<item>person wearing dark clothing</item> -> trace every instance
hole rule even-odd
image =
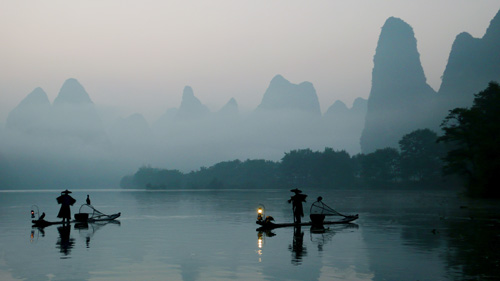
[[[71,213],[70,206],[74,204],[77,201],[68,194],[72,192],[66,189],[65,191],[61,192],[61,194],[57,199],[58,204],[61,204],[61,207],[57,217],[62,218],[63,223],[64,223],[66,219],[68,223],[70,222],[71,218]]]
[[[90,200],[89,195],[87,195],[86,202],[87,205],[91,205],[91,201]]]
[[[303,211],[302,202],[306,202],[305,198],[306,199],[307,195],[303,194],[302,193],[301,195],[302,191],[296,188],[290,191],[295,193],[288,201],[288,203],[292,203],[293,214],[294,216],[294,223],[301,223],[301,219],[304,215]]]
[[[310,218],[313,225],[318,226],[322,226],[325,218],[325,214],[324,213],[328,206],[327,206],[322,202],[322,198],[320,195],[317,199],[317,201],[312,204]]]

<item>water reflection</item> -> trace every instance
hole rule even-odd
[[[45,232],[42,227],[37,227],[36,230],[34,229],[31,230],[30,239],[30,243],[34,243],[38,242],[38,240],[40,236],[45,237]]]
[[[78,231],[79,236],[85,239],[86,248],[90,248],[90,244],[91,240],[96,232],[103,227],[108,224],[120,226],[121,225],[120,221],[114,220],[110,221],[99,221],[91,223],[85,222],[77,223],[74,225],[74,229]]]
[[[339,225],[334,229],[329,227],[319,226],[310,226],[310,239],[312,243],[317,245],[317,248],[319,252],[323,251],[325,245],[332,240],[335,235],[338,231],[350,229],[354,230],[359,228],[359,225],[354,223],[349,223],[347,224]]]
[[[327,242],[331,241],[331,240],[335,234],[335,232],[323,226],[311,226],[310,231],[310,241],[317,245],[317,248],[319,252],[323,252],[323,246],[327,244]]]
[[[120,221],[115,220],[111,221],[102,221],[89,223],[85,222],[74,223],[73,230],[77,232],[79,237],[81,237],[85,242],[86,248],[90,248],[91,242],[95,233],[100,229],[109,224],[114,225],[120,226],[121,225]],[[62,255],[60,259],[65,259],[70,258],[71,251],[75,246],[76,240],[71,233],[71,224],[64,224],[57,227],[57,231],[59,236],[56,242],[56,247]],[[46,226],[44,227],[32,227],[30,235],[30,243],[36,243],[40,237],[46,237],[45,228],[51,226]]]
[[[324,246],[332,240],[336,233],[349,229],[350,230],[354,230],[359,228],[358,224],[350,223],[349,224],[339,225],[333,228],[321,226],[311,226],[309,229],[309,234],[311,243],[317,246],[318,252],[323,252]],[[291,241],[288,245],[288,249],[291,253],[291,264],[295,266],[301,265],[305,256],[307,258],[308,250],[304,242],[304,238],[305,234],[301,226],[295,226],[293,229],[293,235]],[[265,242],[265,239],[276,236],[276,235],[272,230],[259,228],[257,236],[257,244],[258,248],[257,253],[259,256],[259,263],[262,255]]]
[[[288,248],[292,253],[292,257],[291,262],[294,265],[300,265],[302,262],[302,257],[307,255],[307,249],[303,244],[304,233],[301,228],[301,226],[297,226],[295,227],[294,227],[292,243]]]
[[[103,193],[112,208],[127,209],[126,222],[118,229],[112,226],[88,225],[72,226],[70,237],[75,241],[67,260],[55,245],[60,238],[56,225],[42,229],[27,227],[25,207],[38,200],[53,202],[53,193],[35,193],[17,197],[0,193],[0,280],[128,280],[361,280],[365,281],[390,280],[408,281],[423,280],[499,280],[500,252],[499,236],[500,230],[500,207],[497,202],[487,205],[483,202],[465,202],[448,192],[443,193],[386,191],[382,192],[334,191],[337,199],[333,204],[343,210],[360,213],[359,225],[328,225],[324,228],[302,227],[303,237],[302,246],[307,248],[307,255],[301,254],[301,265],[289,262],[298,254],[293,251],[295,231],[292,227],[254,234],[254,205],[263,199],[251,197],[253,193],[230,192],[215,194],[205,192],[177,193],[138,192],[134,193]],[[282,200],[281,194],[272,195],[262,203],[275,207],[279,219],[292,220],[288,204]],[[57,205],[46,209],[49,214],[57,212]],[[2,271],[10,273],[12,277],[3,278]],[[32,262],[33,257],[37,257],[37,263]],[[120,239],[116,239],[118,230]]]
[[[89,228],[89,223],[87,222],[81,222],[79,223],[75,223],[74,228],[79,231],[88,232]],[[91,236],[89,235],[85,235],[85,240],[86,248],[90,248],[90,241]]]
[[[259,262],[262,262],[261,257],[263,253],[263,250],[262,252],[265,242],[265,238],[268,237],[272,237],[276,235],[272,230],[266,229],[261,229],[263,230],[259,230],[257,235],[258,239],[257,240],[257,244],[258,250],[256,251],[259,257]]]
[[[63,255],[64,256],[60,258],[68,258],[72,248],[73,248],[75,243],[75,239],[70,237],[71,230],[71,226],[68,224],[62,224],[64,225],[58,227],[57,229],[59,233],[59,237],[56,243],[56,248],[58,248]]]
[[[459,278],[466,280],[500,280],[500,216],[483,209],[472,209],[467,214],[468,219],[456,220],[446,220],[447,231],[441,231],[441,235],[445,235],[450,250],[446,258],[448,264],[447,269],[450,273],[458,273]]]

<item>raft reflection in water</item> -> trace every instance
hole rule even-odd
[[[62,254],[61,259],[70,258],[71,254],[71,250],[77,245],[79,238],[75,238],[75,231],[81,239],[85,241],[86,248],[90,248],[90,243],[95,233],[100,229],[107,225],[112,225],[119,226],[121,225],[120,221],[113,220],[111,221],[104,221],[88,223],[86,222],[79,223],[75,223],[73,227],[73,235],[71,229],[71,224],[64,224],[57,227],[57,229],[59,236],[56,242],[56,247],[60,252]],[[30,238],[30,243],[36,243],[40,236],[42,237],[46,237],[45,228],[47,227],[33,227],[31,231]]]
[[[59,233],[59,237],[56,243],[56,248],[58,248],[63,255],[62,259],[67,257],[70,253],[72,248],[73,248],[75,243],[75,239],[70,237],[71,230],[71,226],[68,224],[62,224],[64,225],[58,227],[57,229]]]
[[[355,230],[360,227],[354,223],[347,223],[349,224],[337,225],[333,227],[315,226],[310,226],[309,231],[310,241],[317,246],[318,251],[323,251],[324,245],[331,241],[337,232],[341,232],[347,230]],[[304,242],[304,238],[305,234],[300,225],[294,227],[293,232],[292,241],[288,248],[292,255],[291,258],[291,263],[294,265],[301,265],[304,257],[307,257],[307,248]],[[258,229],[257,240],[259,260],[260,262],[260,256],[264,255],[264,247],[266,238],[270,238],[278,235],[271,229],[267,229],[263,228],[262,229]]]
[[[302,261],[302,257],[307,255],[307,249],[303,244],[304,233],[301,228],[301,226],[296,226],[298,227],[294,227],[292,243],[288,248],[292,253],[292,258],[291,263],[294,265],[300,265]]]

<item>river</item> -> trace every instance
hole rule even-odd
[[[269,232],[256,232],[256,207],[264,204],[266,215],[272,215],[277,222],[292,222],[291,206],[286,201],[293,194],[287,190],[181,190],[159,191],[129,190],[73,190],[72,196],[78,201],[72,208],[72,214],[77,213],[88,193],[95,208],[106,214],[121,212],[121,217],[115,222],[65,226],[56,225],[40,228],[32,228],[30,210],[34,209],[36,217],[44,211],[47,220],[55,220],[59,207],[55,199],[61,190],[0,191],[0,280],[301,280],[500,280],[500,208],[497,201],[467,199],[452,191],[416,191],[318,190],[303,188],[308,197],[304,207],[307,222],[310,204],[320,195],[325,203],[342,213],[359,215],[359,219],[349,225],[334,225],[319,231],[309,227],[276,229]]]

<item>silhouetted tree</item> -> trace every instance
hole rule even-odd
[[[180,171],[176,170],[169,170],[163,169],[153,168],[149,166],[143,166],[135,173],[132,180],[133,184],[137,187],[156,188],[181,188],[183,184],[183,175]]]
[[[369,185],[376,186],[383,186],[392,185],[400,180],[400,155],[396,148],[385,148],[383,149],[379,149],[372,153],[365,155],[361,158],[361,176]]]
[[[438,137],[436,133],[428,129],[418,129],[402,137],[399,143],[401,160],[400,161],[402,178],[411,182],[434,181],[440,177],[443,164],[441,159],[444,155],[444,150],[442,144],[437,143]]]
[[[335,151],[331,148],[325,148],[324,152],[320,154],[317,163],[314,163],[313,169],[313,174],[322,187],[343,187],[352,186],[354,179],[354,172],[351,163],[351,156],[345,151]]]
[[[496,83],[491,82],[485,90],[475,95],[475,99],[471,108],[458,108],[451,110],[441,125],[444,135],[438,140],[449,145],[449,151],[444,159],[446,163],[444,171],[450,174],[458,174],[465,177],[468,192],[470,196],[493,197],[500,197],[500,184],[498,174],[498,169],[500,165],[500,86]]]
[[[226,183],[239,174],[239,168],[241,164],[241,160],[234,160],[232,161],[227,161],[218,163],[212,166],[207,168],[203,167],[198,171],[194,171],[188,174],[188,179],[187,180],[189,188],[209,188],[222,187]]]
[[[247,160],[242,163],[241,168],[241,172],[238,179],[239,182],[243,182],[246,188],[267,188],[274,187],[272,188],[280,187],[279,178],[279,168],[280,164],[272,161],[262,160]]]
[[[320,157],[320,152],[314,152],[310,149],[303,149],[301,150],[293,150],[285,154],[281,161],[281,170],[283,178],[286,184],[292,187],[300,187],[308,185],[318,185],[318,179],[314,177],[318,174],[313,172]]]
[[[202,168],[198,171],[193,171],[186,176],[187,187],[192,188],[222,188],[268,188],[277,186],[279,164],[275,162],[263,160],[247,160],[243,162],[239,160],[235,160],[233,161],[227,161],[218,163],[208,168]]]

